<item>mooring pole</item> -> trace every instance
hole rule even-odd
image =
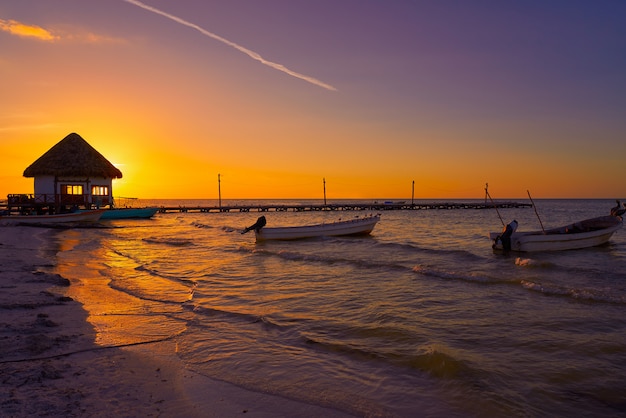
[[[486,183],[485,186],[485,193],[486,191],[485,198],[485,206],[487,205],[488,193],[488,183]]]
[[[323,178],[323,185],[324,201],[324,206],[327,206],[326,195],[326,185],[325,178]]]
[[[411,205],[414,206],[414,188],[415,182],[413,179],[412,184],[412,194]]]
[[[219,211],[222,212],[221,193],[221,181],[220,176],[221,176],[218,172],[218,201]]]

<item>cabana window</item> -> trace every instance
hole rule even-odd
[[[94,196],[108,196],[109,193],[108,186],[94,186],[96,185],[92,186],[91,193]]]
[[[83,193],[83,185],[69,184],[65,184],[61,185],[61,193],[65,195],[82,195]]]

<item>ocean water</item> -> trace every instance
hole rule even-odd
[[[626,416],[626,230],[619,230],[606,246],[558,253],[498,255],[492,252],[488,232],[503,229],[495,210],[453,210],[381,211],[382,217],[371,236],[256,243],[253,233],[242,235],[239,231],[255,222],[260,213],[184,213],[156,214],[155,219],[108,221],[105,228],[54,231],[55,270],[72,281],[70,295],[84,303],[102,345],[121,345],[172,337],[178,342],[178,354],[187,367],[205,375],[250,389],[327,407],[359,416],[376,417],[453,416]],[[536,200],[537,210],[546,228],[610,213],[614,200]],[[268,226],[305,224],[364,216],[369,212],[266,212]],[[499,209],[505,223],[517,219],[520,231],[541,229],[533,208]],[[157,205],[211,205],[212,201],[158,201]]]

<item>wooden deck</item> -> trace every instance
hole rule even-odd
[[[398,210],[447,210],[470,209],[481,210],[479,209],[508,208],[523,208],[532,207],[531,203],[506,202],[486,203],[453,203],[436,202],[434,203],[402,203],[394,204],[372,203],[322,204],[296,204],[274,205],[241,205],[229,206],[225,205],[219,206],[164,206],[159,208],[159,213],[171,213],[175,212],[182,213],[194,212],[198,213],[225,212],[289,212],[338,211],[375,211]]]

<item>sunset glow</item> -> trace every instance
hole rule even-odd
[[[114,195],[144,198],[218,198],[217,178],[220,173],[222,198],[322,198],[324,178],[329,199],[356,198],[410,198],[414,180],[416,198],[483,198],[486,181],[494,198],[523,198],[529,188],[537,198],[614,198],[626,196],[623,159],[626,154],[626,26],[626,3],[528,2],[519,5],[497,2],[322,2],[296,3],[271,1],[230,4],[199,1],[123,0],[86,4],[78,0],[60,0],[52,7],[38,7],[34,0],[6,3],[0,10],[0,85],[4,96],[0,104],[0,200],[10,193],[33,193],[33,180],[22,176],[24,169],[68,134],[75,131],[123,172],[123,178],[113,182]]]

